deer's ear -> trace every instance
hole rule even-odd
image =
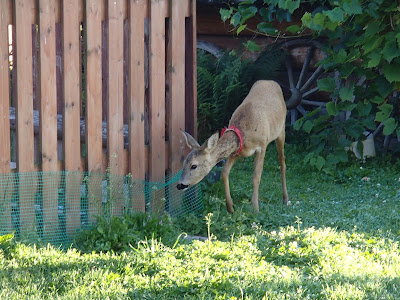
[[[204,149],[209,152],[213,150],[216,146],[219,138],[219,134],[220,133],[216,132],[204,143]]]
[[[185,138],[187,144],[190,149],[196,148],[200,148],[200,146],[196,140],[188,133],[182,130],[181,131],[182,133]]]

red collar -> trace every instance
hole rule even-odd
[[[221,131],[221,137],[223,136],[226,131],[233,131],[235,132],[239,139],[239,148],[235,156],[238,156],[242,150],[243,148],[243,140],[241,132],[236,126],[232,125],[227,128],[225,126]]]

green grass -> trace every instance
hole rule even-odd
[[[400,299],[400,293],[400,171],[400,163],[390,157],[373,159],[364,164],[356,162],[340,168],[332,175],[326,175],[312,170],[300,162],[305,154],[293,145],[288,145],[286,150],[288,190],[292,205],[286,207],[281,205],[281,191],[279,170],[274,147],[268,149],[260,191],[261,199],[259,215],[252,213],[250,202],[251,195],[252,159],[240,160],[233,168],[231,176],[231,187],[236,211],[232,216],[226,212],[222,183],[204,187],[203,191],[206,210],[199,215],[191,215],[160,225],[168,227],[168,236],[149,237],[131,246],[130,250],[117,253],[111,251],[83,253],[76,249],[62,250],[51,246],[43,247],[22,244],[6,238],[0,239],[0,299],[236,299]],[[188,241],[183,239],[183,232],[189,235],[211,236],[211,241]]]

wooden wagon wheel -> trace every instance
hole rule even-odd
[[[201,40],[197,40],[197,49],[203,50],[204,51],[212,55],[216,58],[221,58],[222,56],[222,50],[217,46],[209,42]]]
[[[285,64],[287,72],[288,85],[282,84],[287,101],[286,100],[287,107],[291,114],[292,124],[297,118],[297,112],[300,112],[304,116],[307,112],[303,105],[312,106],[325,106],[327,102],[312,100],[308,98],[319,91],[315,81],[321,76],[324,71],[324,67],[322,65],[316,66],[316,63],[321,59],[325,57],[325,53],[321,50],[321,46],[319,42],[312,40],[291,40],[293,41],[283,42],[281,47],[286,53],[285,60]],[[293,57],[294,53],[297,49],[304,54],[297,56],[305,59],[295,60]],[[300,70],[300,66],[295,66],[296,63],[301,65],[301,70],[297,77],[295,73],[297,69]]]

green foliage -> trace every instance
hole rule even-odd
[[[228,125],[231,116],[234,111],[247,95],[252,85],[256,80],[263,79],[271,79],[275,78],[277,73],[280,68],[282,59],[282,52],[275,48],[269,48],[254,62],[243,57],[243,53],[238,53],[234,51],[228,51],[224,52],[221,58],[217,59],[213,56],[203,51],[198,51],[197,64],[198,131],[199,139],[202,142],[215,132]]]
[[[264,0],[262,5],[252,1],[244,1],[236,7],[230,6],[228,10],[221,9],[222,20],[226,21],[235,16],[235,22],[230,23],[236,27],[245,25],[248,18],[240,18],[244,11],[252,11],[254,16],[259,18],[258,33],[284,38],[288,33],[298,36],[306,35],[313,38],[319,38],[324,41],[324,49],[328,56],[320,62],[327,72],[339,71],[339,78],[335,81],[332,75],[318,81],[319,90],[331,93],[332,102],[327,104],[327,110],[330,117],[342,116],[340,123],[337,118],[314,118],[307,116],[294,127],[312,135],[310,152],[312,157],[309,162],[317,167],[334,166],[323,162],[322,158],[327,162],[344,160],[344,156],[332,158],[332,154],[336,147],[341,154],[344,148],[342,134],[345,140],[362,141],[366,131],[374,131],[379,124],[383,124],[383,134],[388,136],[396,132],[399,138],[399,127],[400,115],[399,110],[395,109],[399,106],[399,98],[394,97],[394,91],[398,91],[400,87],[400,20],[399,7],[397,1],[383,0],[364,1],[358,0],[322,0],[310,1],[306,0],[296,1]],[[287,28],[287,32],[279,32],[274,25],[274,21],[290,21],[292,16],[301,14],[302,27],[292,25]],[[322,152],[321,147],[329,144],[329,150]],[[240,32],[248,28],[242,27]],[[343,121],[344,113],[347,121]],[[334,144],[330,143],[333,136]],[[281,17],[286,14],[286,18]]]
[[[227,125],[231,113],[238,106],[248,90],[246,82],[242,80],[242,75],[247,67],[251,63],[247,60],[244,60],[234,52],[227,52],[218,60],[213,56],[200,50],[198,54],[197,79],[198,101],[198,124],[199,140],[204,140],[222,127]]]
[[[133,214],[126,214],[120,217],[98,217],[95,225],[88,229],[83,230],[76,236],[75,241],[76,246],[82,251],[86,252],[115,251],[113,252],[127,251],[141,241],[148,237],[156,239],[163,238],[165,243],[172,242],[168,239],[174,231],[170,218],[167,214],[158,217],[154,215],[145,213],[137,213]]]
[[[0,236],[0,260],[2,257],[3,256],[7,258],[10,258],[13,252],[14,251],[15,251],[16,244],[14,240],[14,234],[8,234]]]

